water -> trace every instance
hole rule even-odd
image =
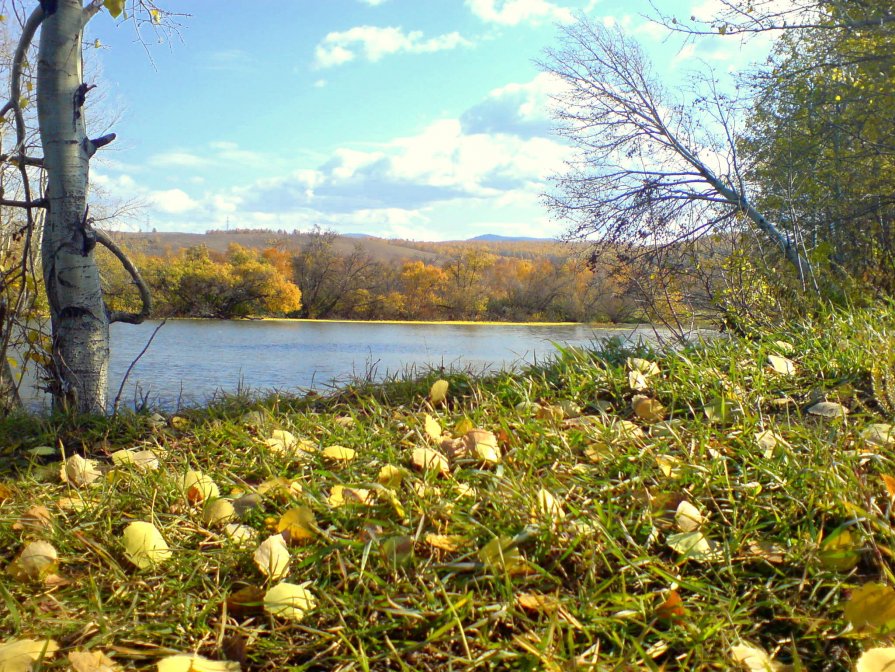
[[[298,392],[309,389],[326,390],[330,385],[358,377],[380,379],[393,374],[421,374],[439,366],[448,370],[495,371],[546,359],[556,352],[552,342],[576,346],[590,346],[599,338],[619,335],[628,338],[653,338],[651,328],[596,329],[585,325],[558,325],[392,324],[339,322],[239,321],[171,320],[161,327],[146,354],[135,364],[122,393],[122,404],[131,405],[145,395],[152,405],[168,409],[200,404],[222,391],[231,393],[238,390]],[[159,322],[150,321],[140,325],[112,324],[109,398],[114,400],[126,370],[141,351]],[[39,396],[28,400],[39,405]]]

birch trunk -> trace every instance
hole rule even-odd
[[[109,345],[109,319],[102,297],[99,274],[93,255],[96,238],[88,223],[86,199],[88,184],[89,161],[96,148],[86,136],[83,105],[86,91],[82,78],[81,44],[84,15],[80,0],[57,0],[41,4],[47,12],[41,27],[37,81],[37,102],[40,134],[47,178],[46,194],[47,208],[41,248],[43,271],[51,314],[54,359],[58,388],[53,390],[54,406],[59,409],[88,413],[104,413],[106,409],[106,386]]]

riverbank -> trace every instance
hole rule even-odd
[[[893,437],[887,427],[895,414],[895,355],[891,339],[895,313],[878,310],[805,321],[755,340],[719,339],[671,353],[609,346],[600,356],[570,347],[549,364],[481,379],[461,374],[417,380],[347,386],[335,394],[253,401],[236,397],[171,416],[127,415],[107,420],[19,419],[0,423],[0,440],[9,469],[0,489],[0,547],[2,555],[0,630],[10,639],[54,640],[43,669],[64,669],[70,651],[103,653],[125,666],[146,666],[177,652],[231,662],[226,670],[730,669],[751,655],[752,669],[854,669],[865,650],[882,647],[895,610],[895,592],[883,585],[895,570]],[[59,448],[65,453],[67,482],[60,482]],[[96,463],[78,463],[77,452],[90,452]]]

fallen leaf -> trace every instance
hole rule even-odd
[[[880,647],[866,650],[860,657],[856,664],[855,672],[891,672],[895,667],[895,647]]]
[[[259,587],[248,585],[230,594],[226,599],[227,611],[238,618],[245,618],[258,615],[264,612],[263,603],[265,592]]]
[[[418,448],[413,450],[412,455],[412,463],[419,469],[425,471],[436,471],[443,475],[449,474],[449,467],[447,459],[440,452],[427,448]]]
[[[72,651],[67,656],[72,668],[72,672],[119,672],[122,668],[114,661],[106,656],[102,651]]]
[[[395,488],[399,487],[403,479],[404,473],[401,469],[395,466],[386,464],[379,471],[377,478],[378,483],[388,488]]]
[[[274,534],[261,543],[253,555],[254,562],[261,572],[273,580],[280,580],[289,573],[290,555],[282,534]]]
[[[788,358],[772,354],[767,356],[767,362],[771,369],[782,375],[791,376],[796,373],[795,363]]]
[[[849,412],[847,408],[840,404],[835,402],[824,401],[815,404],[807,409],[808,414],[829,418],[845,417]]]
[[[628,372],[628,384],[629,388],[635,391],[646,391],[649,387],[649,383],[647,377],[642,372],[633,370]]]
[[[501,459],[501,455],[496,435],[492,432],[478,429],[474,429],[466,434],[464,438],[468,452],[479,460],[489,464],[495,464],[499,463]]]
[[[0,672],[32,672],[32,663],[42,659],[52,657],[60,648],[54,640],[40,640],[22,639],[20,640],[10,640],[0,644]]]
[[[724,554],[719,543],[709,539],[700,531],[691,531],[670,535],[667,540],[668,546],[682,555],[681,560],[694,560],[698,562],[711,562],[723,560]]]
[[[456,552],[469,543],[469,540],[461,535],[450,535],[428,534],[424,537],[424,541],[431,546],[440,550],[451,552]]]
[[[195,504],[200,502],[219,497],[220,493],[218,487],[210,477],[198,471],[190,470],[184,476],[181,481],[181,487],[188,501]]]
[[[323,457],[324,457],[335,462],[349,462],[356,458],[356,450],[339,445],[333,445],[325,448],[322,452]]]
[[[386,562],[393,566],[405,564],[411,560],[413,556],[413,541],[409,536],[403,535],[395,535],[384,539],[381,543],[380,550],[383,557]]]
[[[229,523],[224,528],[224,534],[234,543],[239,546],[247,545],[255,541],[257,537],[257,531],[248,526],[236,523]]]
[[[521,593],[516,595],[515,602],[522,608],[528,611],[549,614],[554,613],[559,610],[561,604],[559,600],[556,596],[533,593]]]
[[[119,466],[131,466],[139,470],[146,471],[158,470],[159,466],[159,459],[155,452],[148,450],[120,450],[111,454],[111,459],[114,465]]]
[[[750,672],[774,672],[781,669],[781,664],[775,661],[762,649],[756,646],[750,644],[742,643],[731,647],[730,655],[734,662],[738,664]]]
[[[15,530],[21,530],[28,528],[35,530],[42,530],[49,529],[53,523],[53,515],[46,506],[38,505],[28,509],[12,527]]]
[[[853,591],[844,608],[844,616],[857,631],[870,629],[876,631],[875,634],[887,634],[895,629],[895,590],[889,586],[872,582],[863,585]]]
[[[471,420],[466,417],[462,417],[456,424],[454,428],[454,435],[458,436],[462,436],[471,431],[475,428]]]
[[[782,445],[788,445],[784,439],[778,434],[771,430],[765,430],[755,434],[755,439],[760,448],[763,449],[763,456],[769,460],[772,456],[777,446]]]
[[[626,364],[629,369],[630,370],[639,372],[646,376],[654,376],[660,374],[660,367],[654,362],[641,358],[634,357],[626,359]]]
[[[11,563],[7,570],[10,575],[19,580],[38,580],[55,571],[59,554],[53,545],[45,541],[34,541],[27,544],[16,559]]]
[[[317,452],[317,445],[311,441],[305,438],[297,438],[290,431],[277,429],[272,431],[271,436],[263,442],[273,453],[285,455],[304,456]]]
[[[859,542],[852,533],[851,529],[846,527],[839,527],[823,540],[820,547],[819,557],[822,564],[825,568],[843,572],[850,571],[859,563],[861,554]]]
[[[752,541],[747,548],[747,554],[752,557],[764,560],[772,564],[783,564],[786,560],[786,548],[777,543],[765,541]]]
[[[208,501],[203,510],[202,515],[203,522],[207,525],[216,525],[226,523],[236,517],[236,511],[231,500],[223,498],[217,498]]]
[[[161,563],[171,557],[172,553],[160,532],[153,524],[148,522],[137,521],[129,524],[125,529],[123,535],[123,542],[127,558],[141,570]]]
[[[701,512],[696,507],[686,500],[682,500],[677,506],[675,516],[675,522],[678,528],[682,532],[692,532],[698,529],[703,523],[705,519]]]
[[[635,395],[632,399],[632,409],[637,416],[646,422],[651,423],[658,422],[664,419],[666,411],[665,407],[658,401],[644,395]]]
[[[301,485],[298,481],[282,477],[277,477],[267,480],[259,484],[255,489],[255,493],[259,495],[271,497],[280,501],[285,501],[292,497],[302,494],[303,490]]]
[[[429,414],[425,414],[424,419],[424,430],[428,437],[434,441],[440,441],[443,433],[442,429],[438,422]]]
[[[102,475],[97,466],[95,461],[86,459],[76,454],[68,458],[63,464],[60,469],[60,476],[62,481],[69,483],[76,487],[81,487],[93,483]]]
[[[686,613],[682,600],[679,594],[676,590],[669,590],[662,603],[656,608],[655,613],[656,617],[662,620],[679,622]]]
[[[241,668],[239,662],[227,661],[216,661],[205,658],[196,654],[176,654],[178,655],[169,656],[158,661],[157,666],[158,672],[240,672]]]
[[[551,524],[555,524],[566,516],[561,504],[557,500],[552,493],[541,487],[536,498],[536,504],[533,517],[537,520],[547,519]]]
[[[433,405],[444,402],[446,398],[449,386],[448,380],[439,379],[433,383],[430,389],[429,396],[430,400]]]
[[[481,562],[492,571],[506,571],[512,573],[524,569],[525,563],[518,549],[513,543],[513,539],[509,537],[495,537],[486,544],[479,550],[478,555]]]
[[[658,455],[656,458],[657,465],[665,477],[675,479],[681,476],[683,466],[680,459],[671,455]]]
[[[889,424],[871,424],[861,432],[861,438],[868,444],[877,447],[887,447],[895,444],[895,429]]]
[[[283,514],[279,520],[276,527],[277,531],[287,537],[290,543],[313,539],[316,535],[316,520],[313,511],[309,508],[305,506],[299,506],[290,509]]]
[[[316,598],[307,587],[312,583],[309,581],[298,585],[285,582],[281,582],[269,590],[265,595],[263,599],[264,608],[272,615],[296,621],[302,621],[307,613],[315,608],[317,604]]]
[[[351,504],[371,505],[373,501],[370,490],[361,488],[352,488],[340,485],[334,485],[327,500],[330,506],[335,507],[339,507]]]
[[[895,498],[895,477],[889,476],[891,475],[882,474],[881,477],[885,485],[887,491],[890,498]]]

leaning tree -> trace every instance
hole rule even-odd
[[[15,145],[3,158],[15,165],[19,173],[20,199],[0,199],[0,205],[23,208],[25,216],[17,235],[23,242],[22,267],[29,266],[31,240],[41,238],[40,261],[51,321],[51,342],[46,363],[55,408],[76,412],[104,413],[107,406],[107,370],[109,354],[109,324],[116,322],[140,323],[148,316],[152,306],[149,291],[134,265],[106,234],[95,228],[87,205],[90,160],[98,150],[115,139],[114,133],[95,138],[88,137],[85,121],[85,102],[92,87],[83,78],[83,36],[85,25],[105,8],[115,18],[123,15],[125,0],[92,0],[83,6],[80,0],[41,0],[24,20],[10,71],[9,99],[0,110],[1,117],[12,122],[15,133]],[[96,243],[106,247],[123,263],[140,292],[143,307],[139,313],[110,311],[104,303],[94,251]],[[26,69],[35,39],[37,43],[36,91],[37,119],[42,157],[28,155],[28,126],[24,111],[29,99],[23,92]],[[148,23],[161,24],[162,12],[149,0],[132,0],[131,16],[144,16]]]

